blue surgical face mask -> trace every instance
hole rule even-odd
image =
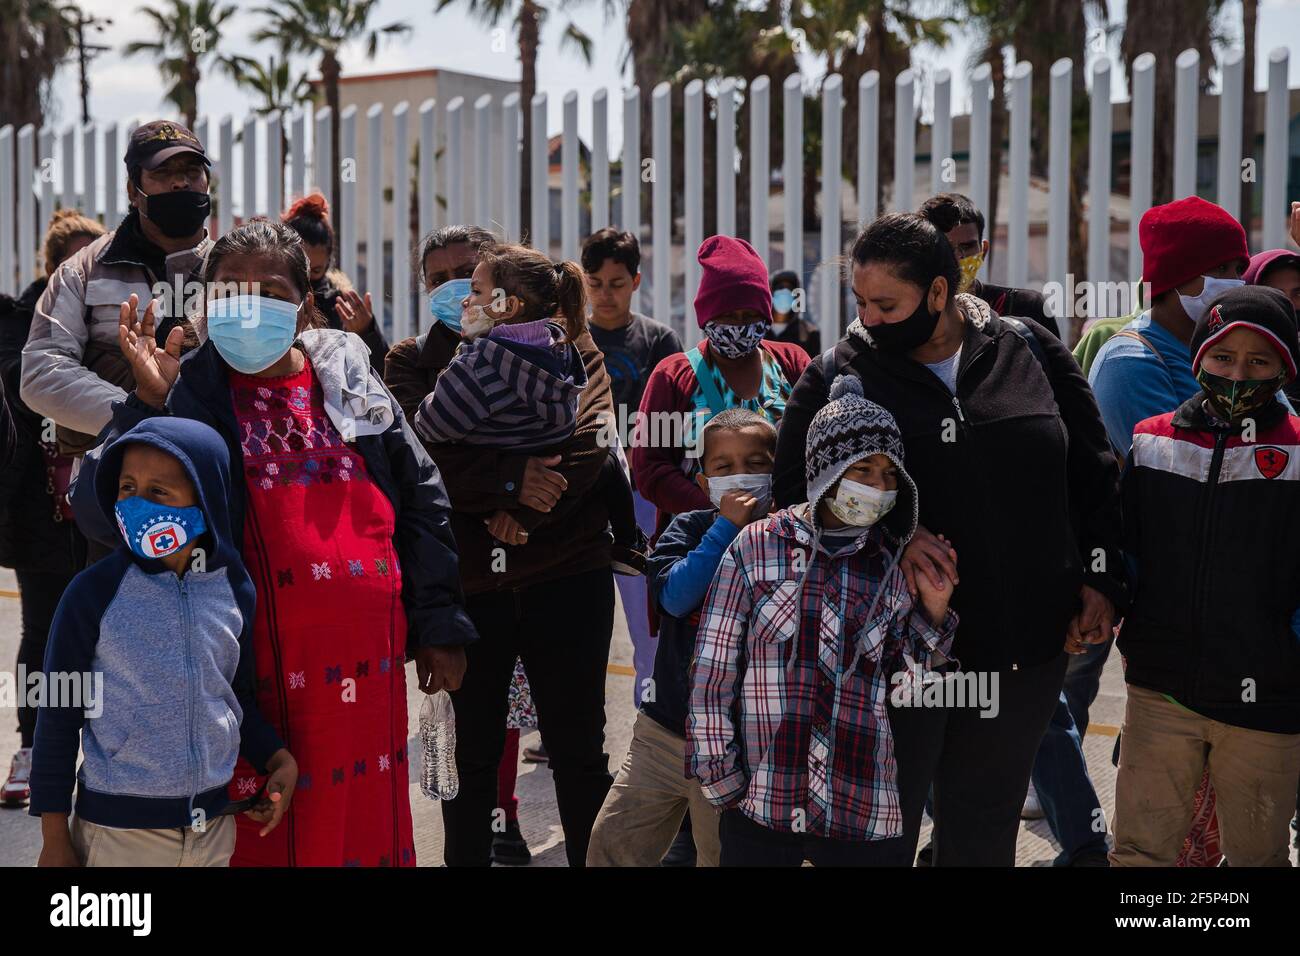
[[[461,332],[462,301],[471,293],[471,280],[466,278],[448,280],[435,288],[430,294],[429,309],[433,319],[440,322],[458,334]]]
[[[787,314],[791,312],[794,304],[794,293],[791,289],[781,288],[772,293],[772,298],[773,310],[778,313]]]
[[[298,316],[302,306],[262,296],[244,294],[207,301],[207,334],[227,364],[241,373],[256,374],[271,366],[288,352],[297,334]]]
[[[114,507],[120,532],[132,551],[142,558],[157,559],[175,553],[195,540],[206,528],[202,510],[196,506],[174,507],[161,505],[144,498],[134,496],[117,501]]]

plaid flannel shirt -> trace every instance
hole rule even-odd
[[[833,557],[812,548],[813,530],[800,516],[803,505],[777,512],[744,528],[725,554],[704,604],[692,666],[687,749],[688,774],[699,779],[706,797],[719,808],[735,807],[756,822],[771,829],[851,840],[874,840],[899,836],[903,831],[887,702],[889,675],[906,656],[927,669],[935,652],[949,651],[958,619],[950,608],[940,628],[933,627],[912,598],[879,529],[873,527]],[[873,614],[871,604],[883,587]]]

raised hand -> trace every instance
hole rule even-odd
[[[335,301],[335,306],[344,330],[360,335],[374,323],[371,294],[367,292],[364,299],[353,289],[339,295]]]
[[[151,300],[141,318],[138,311],[139,296],[133,292],[127,301],[121,304],[119,323],[119,345],[122,353],[130,365],[136,386],[136,395],[144,403],[159,408],[165,407],[167,397],[179,374],[181,352],[184,330],[179,325],[170,331],[163,347],[158,347],[155,337],[155,311],[159,300]]]

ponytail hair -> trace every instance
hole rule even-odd
[[[281,221],[296,232],[307,245],[326,247],[329,259],[333,256],[335,238],[330,217],[330,208],[327,200],[319,193],[313,193],[297,200],[286,209],[281,217]]]
[[[587,303],[584,272],[577,262],[570,260],[565,260],[556,264],[555,268],[558,282],[556,299],[559,312],[563,317],[567,337],[570,342],[575,341],[586,330],[587,324],[586,308]]]
[[[581,267],[574,261],[554,262],[542,252],[520,245],[511,244],[482,248],[479,260],[491,270],[494,285],[509,295],[519,298],[523,304],[520,322],[549,318],[562,322],[568,341],[572,342],[584,332],[587,325],[585,280]]]

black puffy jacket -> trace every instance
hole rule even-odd
[[[1022,336],[972,295],[957,297],[966,319],[955,397],[932,371],[906,356],[883,353],[868,343],[856,322],[834,349],[836,372],[851,371],[861,379],[865,397],[890,411],[899,425],[905,448],[905,467],[918,488],[920,524],[933,533],[946,535],[957,552],[959,580],[951,604],[961,617],[953,651],[965,669],[994,669],[1044,663],[1062,653],[1069,621],[1080,610],[1079,587],[1087,582],[1123,609],[1126,588],[1121,555],[1119,472],[1096,402],[1084,376],[1065,345],[1032,320],[1023,320],[1038,342],[1041,360]],[[828,400],[821,362],[811,363],[796,386],[779,429],[774,484],[775,503],[783,507],[805,499],[805,442],[811,418]]]

